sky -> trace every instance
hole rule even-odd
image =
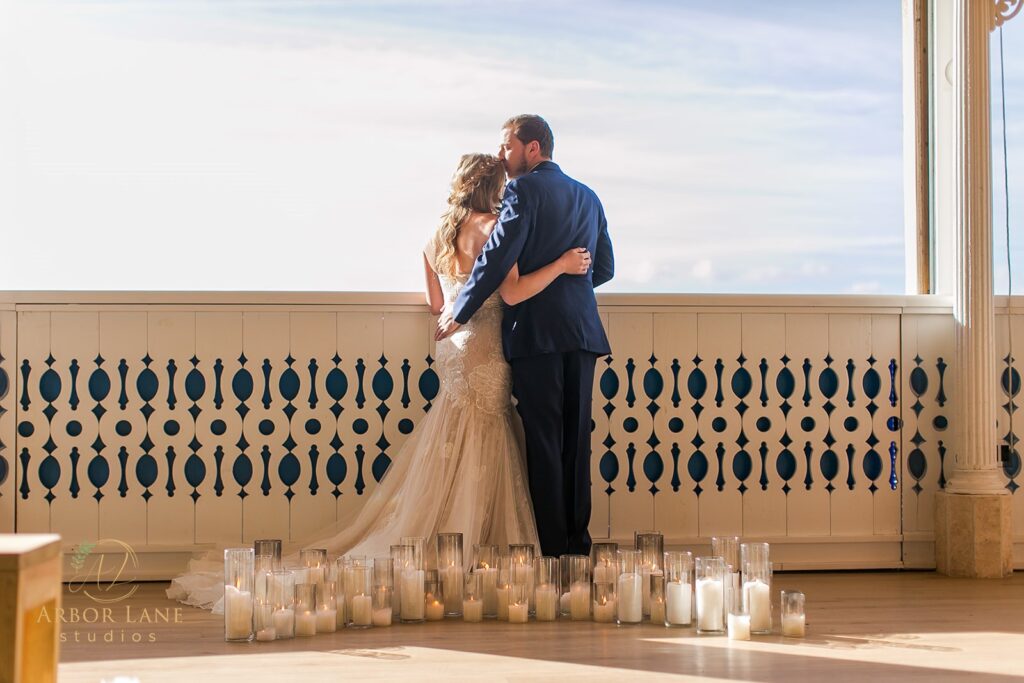
[[[463,152],[496,152],[501,123],[514,113],[541,113],[555,132],[554,159],[564,171],[593,188],[604,203],[617,260],[617,275],[604,292],[902,293],[904,288],[900,0],[851,2],[690,0],[497,2],[481,0],[340,2],[0,0],[0,93],[0,183],[15,191],[0,193],[0,229],[8,256],[0,273],[0,289],[417,291],[422,287],[421,249],[443,210],[452,171]]]

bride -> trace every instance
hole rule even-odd
[[[511,400],[511,371],[502,354],[501,327],[503,304],[514,305],[539,293],[559,276],[587,274],[591,256],[584,247],[566,251],[559,259],[523,277],[515,265],[499,288],[468,323],[436,346],[436,366],[442,384],[433,406],[395,456],[375,491],[370,495],[356,517],[320,530],[298,547],[326,548],[330,555],[386,556],[402,536],[425,537],[429,563],[438,532],[462,532],[467,551],[475,544],[538,543],[522,450],[517,439]],[[491,154],[464,154],[452,179],[447,211],[423,252],[426,281],[426,302],[434,316],[453,303],[496,224],[505,180],[503,162]],[[171,598],[210,610],[223,595],[223,563],[218,557],[191,561],[188,572],[174,579],[166,594]],[[286,565],[297,564],[297,553],[284,559]]]

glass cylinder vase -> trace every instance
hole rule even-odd
[[[618,544],[613,542],[592,543],[590,557],[594,582],[602,582],[615,581],[618,572],[617,568],[618,560],[617,556],[618,550]]]
[[[463,601],[462,614],[464,622],[474,623],[481,622],[484,617],[484,601],[483,596],[484,588],[484,584],[483,580],[485,575],[484,571],[471,571],[466,576],[463,594]]]
[[[769,543],[743,543],[741,547],[742,602],[750,617],[750,628],[752,633],[761,634],[770,633],[772,628],[771,591],[772,576],[769,555]]]
[[[693,601],[693,562],[692,553],[685,551],[667,551],[664,556],[665,576],[666,626],[675,627],[688,626],[692,623]]]
[[[616,598],[617,602],[616,619],[618,624],[639,624],[642,620],[642,568],[640,564],[641,553],[637,550],[618,550],[618,573],[616,589]]]
[[[786,637],[804,637],[806,627],[805,604],[805,594],[799,591],[781,591],[781,605],[782,635]]]
[[[280,570],[272,573],[269,585],[269,601],[273,609],[272,616],[276,639],[289,639],[294,637],[295,633],[295,573],[290,570]]]
[[[440,621],[444,619],[444,602],[443,587],[437,570],[431,569],[424,572],[424,617],[426,621]]]
[[[591,601],[591,574],[590,557],[585,555],[564,555],[561,559],[565,569],[563,576],[563,603],[568,595],[568,610],[564,613],[574,621],[586,621],[590,619]]]
[[[697,557],[695,564],[695,573],[696,577],[695,586],[697,627],[698,633],[723,633],[725,626],[724,620],[726,592],[726,566],[723,557]]]
[[[314,636],[317,632],[316,623],[317,617],[316,612],[318,584],[306,583],[296,583],[295,588],[295,612],[294,617],[295,635],[302,637]]]
[[[444,610],[446,616],[458,617],[462,615],[463,592],[465,581],[465,572],[463,558],[463,533],[438,533],[437,538],[437,564],[442,586],[442,593],[444,597]]]
[[[534,587],[533,604],[537,621],[555,621],[559,611],[559,605],[561,594],[560,585],[559,562],[557,557],[543,556],[535,559],[534,570]]]
[[[252,548],[229,548],[224,551],[224,623],[226,641],[249,641],[253,639],[254,585],[254,552]]]

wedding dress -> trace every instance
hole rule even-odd
[[[501,329],[503,303],[497,292],[488,299],[470,321],[436,346],[436,367],[441,387],[431,409],[393,458],[388,470],[353,521],[349,519],[317,532],[297,547],[326,548],[329,555],[386,556],[402,536],[426,537],[425,558],[428,568],[436,563],[436,535],[440,532],[463,532],[464,558],[469,562],[474,544],[530,543],[539,546],[525,470],[525,458],[517,434],[511,399],[511,371],[502,354]],[[173,580],[167,596],[188,604],[218,611],[223,593],[223,558],[213,553],[204,558],[191,561],[187,572]],[[450,306],[469,276],[440,278],[445,300]],[[433,268],[436,248],[430,243],[425,252]],[[284,558],[284,566],[298,565],[297,552]]]

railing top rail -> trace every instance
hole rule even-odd
[[[420,309],[425,308],[423,294],[411,292],[185,291],[45,291],[8,290],[0,292],[0,308],[7,309],[58,306],[193,306],[197,307],[216,306],[312,306]],[[630,293],[598,293],[598,304],[605,309],[711,308],[760,309],[886,309],[893,314],[906,311],[948,313],[952,307],[952,297],[929,295],[756,294]],[[996,298],[997,309],[1024,310],[1024,297],[1004,297]]]

